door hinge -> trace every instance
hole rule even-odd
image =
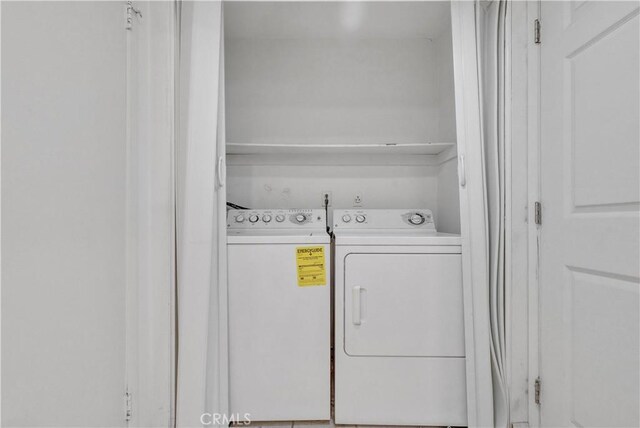
[[[125,421],[130,421],[132,418],[132,395],[127,389],[125,392],[124,399],[125,403]]]
[[[542,209],[541,202],[537,201],[534,204],[534,222],[537,226],[542,224]]]
[[[535,18],[534,23],[534,43],[536,44],[540,44],[541,42],[541,29],[540,20]]]
[[[133,5],[133,1],[132,0],[128,0],[126,3],[126,24],[125,26],[126,30],[132,30],[133,26],[133,17],[136,16],[141,19],[142,15],[142,14],[140,10],[135,8]]]
[[[537,377],[534,383],[534,398],[535,404],[540,405],[541,382],[541,381],[540,377]]]

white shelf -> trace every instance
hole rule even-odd
[[[365,155],[374,154],[437,155],[450,148],[456,145],[452,142],[427,143],[405,144],[322,144],[268,144],[234,143],[227,142],[226,148],[228,154],[248,155],[267,154],[307,154],[311,155],[324,154],[361,154]]]

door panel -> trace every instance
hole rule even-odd
[[[639,22],[637,2],[542,2],[541,87],[541,192],[544,211],[541,232],[540,285],[540,374],[542,382],[541,421],[543,426],[638,426],[639,374],[639,239],[640,150],[639,136]]]
[[[2,2],[2,406],[2,426],[125,426],[124,418],[127,257],[127,166],[126,39],[123,17],[124,6],[119,2]]]
[[[461,256],[457,254],[349,254],[345,260],[345,288],[344,292],[345,312],[345,352],[351,356],[464,356],[464,337],[461,269]]]

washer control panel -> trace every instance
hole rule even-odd
[[[335,209],[333,217],[335,230],[346,229],[383,229],[396,230],[400,229],[409,230],[423,230],[436,232],[432,211],[428,209],[353,209],[341,210]]]
[[[264,229],[280,229],[303,228],[313,229],[324,228],[326,224],[324,209],[270,209],[248,210],[239,210],[233,209],[228,211],[227,216],[227,224],[228,228],[241,229],[253,228]]]

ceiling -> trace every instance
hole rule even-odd
[[[341,38],[345,37],[364,38],[434,38],[450,27],[450,3],[438,1],[391,1],[381,2],[359,1],[224,1],[225,25],[225,37],[230,38]]]

